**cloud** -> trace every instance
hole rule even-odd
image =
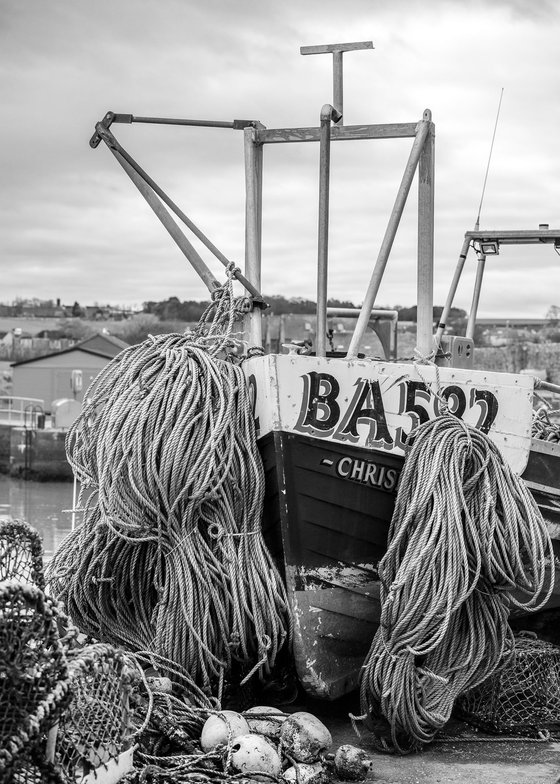
[[[501,228],[529,227],[544,221],[560,226],[556,140],[560,109],[551,98],[560,91],[559,16],[555,2],[443,2],[430,4],[401,0],[389,4],[365,0],[262,3],[209,0],[203,4],[173,0],[100,0],[93,5],[78,0],[5,0],[0,6],[0,99],[10,121],[4,126],[0,162],[3,171],[1,253],[3,298],[37,296],[138,302],[170,296],[206,297],[204,289],[103,144],[95,151],[87,146],[95,124],[108,109],[140,115],[218,119],[253,118],[273,127],[317,125],[321,106],[333,96],[331,56],[299,57],[300,45],[373,38],[375,50],[344,55],[344,123],[414,122],[430,106],[436,126],[436,301],[443,301],[465,230],[472,227],[478,207],[500,91],[505,91],[482,213],[483,225]],[[243,132],[134,125],[113,125],[116,137],[225,254],[242,264],[244,253]],[[376,258],[410,147],[410,140],[333,144],[332,163],[330,284],[333,296],[360,301]],[[315,297],[318,147],[307,145],[267,146],[264,153],[263,286],[268,293]],[[414,185],[380,294],[384,304],[415,302],[416,189]],[[542,283],[528,280],[514,306],[527,316],[542,305]],[[503,285],[491,273],[482,309],[489,315],[503,305]],[[222,267],[200,249],[218,276]],[[541,262],[552,270],[557,258]]]
[[[560,14],[560,10],[555,0],[540,0],[540,2],[528,3],[523,0],[497,0],[497,4],[511,12],[512,16],[525,20],[533,20],[539,22],[546,22],[552,20],[558,20]]]

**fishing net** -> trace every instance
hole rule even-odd
[[[490,733],[533,736],[551,729],[560,730],[560,647],[528,635],[516,637],[513,656],[489,678],[477,687],[462,694],[456,704],[456,712],[460,718]]]
[[[0,522],[0,582],[7,580],[14,580],[35,585],[40,589],[44,589],[45,585],[43,566],[43,550],[41,537],[38,532],[27,523],[21,520]]]

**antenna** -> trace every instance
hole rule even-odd
[[[494,129],[490,149],[486,170],[483,185],[481,197],[475,226],[475,230],[479,230],[481,212],[487,181],[489,170],[498,123],[501,107],[504,90],[502,86],[497,112]]]

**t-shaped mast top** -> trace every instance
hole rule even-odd
[[[300,54],[305,55],[328,53],[333,53],[333,106],[342,116],[343,112],[343,71],[342,62],[343,52],[364,49],[373,49],[373,43],[369,41],[362,42],[344,43],[300,47]]]

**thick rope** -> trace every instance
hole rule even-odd
[[[231,269],[228,283],[218,293],[194,333],[158,335],[123,351],[102,370],[90,388],[80,416],[67,435],[67,456],[79,481],[89,489],[81,525],[64,540],[49,569],[52,587],[79,628],[96,639],[168,659],[206,693],[215,695],[235,660],[247,670],[257,669],[260,675],[269,672],[291,632],[288,605],[283,583],[262,539],[261,524],[265,477],[257,448],[248,388],[239,363],[229,353],[236,308],[231,291]]]
[[[556,443],[560,442],[560,422],[557,420],[552,420],[550,415],[558,415],[558,409],[552,409],[546,404],[533,413],[532,428],[531,432],[532,438]]]
[[[417,427],[399,482],[399,488],[389,534],[389,547],[379,566],[382,608],[380,624],[361,674],[361,717],[372,731],[374,742],[379,750],[403,753],[419,750],[449,720],[456,696],[486,679],[512,650],[513,638],[507,620],[512,606],[533,612],[545,606],[553,587],[553,554],[550,538],[538,507],[522,481],[510,469],[489,437],[448,414]]]

